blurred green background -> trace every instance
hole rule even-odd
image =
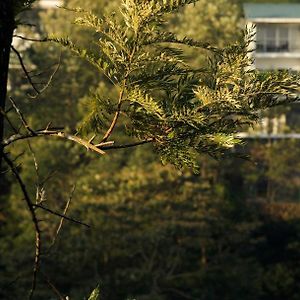
[[[75,300],[84,298],[99,284],[103,300],[175,300],[188,299],[213,300],[300,300],[300,142],[296,140],[268,141],[252,140],[235,152],[250,155],[248,160],[235,158],[218,161],[204,155],[200,159],[200,175],[187,170],[178,170],[169,165],[163,166],[150,145],[144,145],[134,149],[112,151],[105,157],[98,157],[73,144],[44,139],[32,140],[31,145],[39,164],[39,183],[32,157],[26,143],[15,144],[11,150],[14,155],[24,153],[19,159],[21,163],[18,167],[32,195],[45,179],[43,195],[48,207],[62,211],[75,184],[69,215],[91,225],[91,230],[66,221],[55,243],[42,257],[41,269],[63,294]],[[43,128],[50,120],[54,126],[66,125],[73,129],[85,112],[92,90],[96,88],[108,97],[116,92],[107,80],[86,63],[54,45],[37,43],[25,47],[22,53],[25,60],[34,70],[46,70],[41,76],[41,81],[47,77],[61,54],[62,64],[51,85],[37,101],[21,97],[30,90],[19,69],[12,69],[10,79],[11,93],[16,99],[22,98],[21,107],[30,122],[36,128]],[[34,250],[32,225],[17,185],[8,173],[0,184],[0,299],[23,299],[30,287]],[[187,7],[169,20],[170,30],[222,47],[240,38],[243,25],[241,3],[229,0],[201,0],[194,6]],[[72,13],[63,9],[39,10],[35,9],[25,16],[37,24],[36,32],[68,35],[79,44],[86,45],[91,37],[91,32],[72,26]],[[120,0],[67,0],[64,5],[70,7],[82,7],[103,15],[119,9]],[[42,212],[43,242],[47,249],[52,243],[59,219]],[[54,299],[43,277],[39,276],[35,299]],[[297,121],[297,107],[286,107],[270,111],[271,115],[287,113]],[[189,58],[195,66],[203,66],[204,58],[191,52]],[[300,129],[295,121],[285,132]],[[119,128],[119,141],[124,140],[123,128]]]

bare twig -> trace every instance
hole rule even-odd
[[[145,144],[150,143],[154,141],[154,138],[150,138],[142,141],[140,141],[133,143],[128,144],[114,145],[106,145],[98,144],[97,146],[104,150],[119,149],[129,148],[134,147]]]
[[[27,141],[28,147],[32,156],[34,164],[36,175],[37,180],[36,185],[36,199],[35,203],[38,204],[40,204],[45,201],[44,192],[45,191],[43,186],[46,180],[45,179],[42,183],[40,179],[39,167],[37,159],[34,151],[29,141]]]
[[[21,55],[18,51],[19,50],[15,49],[11,44],[11,48],[15,54],[16,54],[21,66],[24,73],[29,83],[32,87],[36,93],[37,95],[41,93],[40,92],[36,87],[34,83],[33,84],[32,79],[29,73],[26,68],[25,63],[24,65],[23,59]]]
[[[34,83],[31,78],[35,76],[31,76],[25,65],[22,57],[18,50],[11,46],[11,48],[17,56],[20,63],[22,69],[29,83],[32,86],[33,90],[37,93],[34,95],[28,95],[32,98],[35,98],[42,93],[48,88],[54,77],[58,71],[60,67],[61,63],[61,53],[59,59],[57,66],[51,75],[46,83],[42,83],[44,84],[44,86],[41,90],[36,87],[37,83]]]
[[[101,148],[105,146],[110,146],[114,144],[116,142],[112,141],[107,141],[109,142],[104,142],[97,144],[95,144],[96,147]]]
[[[65,219],[76,224],[85,226],[89,228],[91,226],[85,223],[72,218],[58,212],[54,211],[53,210],[46,207],[42,205],[38,204],[33,204],[32,203],[33,207],[42,209],[52,214]]]
[[[47,71],[48,71],[59,63],[56,63],[58,62],[54,63],[48,66],[42,70],[38,72],[37,72],[34,70],[33,70],[29,72],[31,76],[31,78],[33,78],[38,77],[47,73]]]
[[[11,105],[10,107],[5,110],[6,115],[7,114],[14,109],[13,108]]]
[[[47,176],[45,176],[43,180],[41,180],[40,184],[43,185],[54,176],[54,175],[57,171],[56,170],[52,171],[54,170],[48,172]]]
[[[7,121],[11,128],[14,132],[14,133],[18,133],[18,131],[16,127],[14,126],[12,122],[9,118],[7,114],[7,112],[5,112],[0,106],[0,114],[2,114]]]
[[[35,233],[35,254],[33,271],[32,286],[29,295],[29,299],[32,299],[36,286],[37,276],[40,264],[41,246],[41,231],[39,225],[39,221],[36,215],[35,208],[34,210],[34,205],[32,202],[28,193],[25,185],[19,173],[13,163],[8,157],[5,153],[3,153],[3,157],[9,167],[16,178],[19,185],[22,191],[28,210],[30,213],[32,221],[34,225]]]
[[[60,52],[59,60],[56,67],[53,72],[50,76],[47,82],[44,86],[39,92],[40,93],[42,93],[48,88],[52,81],[54,77],[58,71],[61,65],[61,54]],[[32,96],[32,98],[36,98],[38,95],[34,96]]]
[[[52,136],[54,137],[66,139],[74,142],[83,146],[88,150],[90,150],[98,153],[104,156],[105,152],[89,142],[74,135],[65,132],[60,130],[53,129],[53,130],[49,129],[45,129],[43,130],[32,131],[35,133],[22,134],[18,133],[11,136],[3,141],[1,146],[4,148],[13,143],[19,140],[29,139],[32,138],[46,136]]]
[[[64,210],[63,214],[65,217],[67,213],[70,205],[76,188],[76,184],[75,183],[72,189],[71,193],[67,202]],[[63,225],[63,223],[65,219],[64,217],[61,217],[60,221],[55,234],[54,238],[50,247],[54,245],[58,236],[59,233]]]
[[[18,115],[23,125],[27,131],[31,134],[35,135],[34,131],[31,129],[26,120],[24,116],[16,104],[12,97],[9,97],[10,102],[11,102],[13,107]]]
[[[113,145],[113,142],[102,142],[96,145],[90,143],[90,142],[80,138],[74,135],[63,132],[64,131],[48,128],[44,129],[33,131],[33,133],[23,134],[18,133],[13,135],[6,139],[2,143],[2,147],[4,148],[17,141],[22,140],[39,137],[43,137],[50,136],[67,139],[79,144],[85,147],[89,150],[96,152],[102,155],[106,153],[102,150],[120,149],[129,148],[149,143],[153,142],[155,138],[150,138],[145,140],[127,144]]]
[[[28,23],[21,22],[19,25],[22,26],[32,27],[36,27],[37,25],[36,24]]]
[[[30,151],[32,155],[35,168],[36,174],[39,182],[40,176],[39,171],[39,167],[36,157],[35,153],[29,141],[28,142],[28,146]]]
[[[25,151],[24,151],[20,152],[20,153],[15,155],[14,159],[12,161],[13,163],[17,162],[17,160],[25,154]],[[20,165],[15,165],[16,168],[20,167],[18,166]]]
[[[66,297],[64,297],[51,281],[47,275],[42,272],[41,273],[41,274],[43,277],[45,281],[49,287],[58,298],[60,300],[66,300]]]
[[[47,42],[48,40],[48,38],[46,37],[42,39],[29,38],[27,37],[21,36],[16,34],[12,37],[17,38],[28,41],[35,42]]]

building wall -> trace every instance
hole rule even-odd
[[[288,69],[300,71],[300,24],[290,24],[282,22],[277,25],[290,26],[289,37],[290,51],[282,53],[276,53],[268,52],[260,53],[252,50],[249,54],[250,57],[254,58],[254,67],[258,69],[265,70]],[[252,21],[247,21],[246,26],[247,30],[251,29],[254,34],[254,38],[249,46],[249,50],[256,49],[256,27],[254,26],[259,26],[260,23],[256,24],[256,23]]]
[[[257,24],[251,20],[246,23],[246,28],[254,34],[253,40],[249,46],[249,55],[254,61],[253,67],[260,70],[269,70],[288,69],[298,71],[300,71],[300,18],[299,21],[292,24],[287,22],[271,23],[280,26],[289,26],[289,51],[283,52],[259,52],[255,51],[256,47],[257,31],[257,27],[260,23]],[[257,133],[262,134],[275,134],[275,135],[283,133],[289,128],[290,124],[286,115],[282,114],[271,117],[267,116],[261,119],[261,123],[256,126],[246,134],[252,135]],[[270,24],[267,22],[262,23],[265,25]]]
[[[300,46],[300,24],[290,24],[290,41],[291,47],[293,52],[299,52]]]
[[[256,27],[259,35],[260,33],[260,37],[257,36],[257,41],[262,47],[257,49],[261,52],[267,52],[267,50],[263,48],[270,44],[271,40],[273,43],[273,51],[274,53],[277,46],[279,52],[298,53],[300,52],[300,24],[280,23],[257,23]],[[272,39],[268,33],[272,33],[270,31],[271,29],[273,34]],[[288,49],[281,47],[284,45],[286,45]]]

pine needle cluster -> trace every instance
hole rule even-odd
[[[182,7],[197,1],[191,0],[123,0],[119,14],[101,17],[79,9],[75,9],[79,16],[75,21],[76,25],[88,27],[94,31],[96,50],[81,49],[67,38],[53,38],[53,40],[69,48],[77,55],[82,57],[98,68],[99,70],[119,92],[116,99],[106,99],[105,95],[97,95],[90,103],[90,111],[81,124],[82,129],[95,134],[106,131],[104,120],[112,119],[111,114],[115,114],[114,120],[121,120],[117,117],[122,114],[122,122],[126,123],[128,134],[142,140],[151,140],[165,162],[170,162],[179,167],[195,167],[198,155],[204,152],[216,157],[223,155],[232,147],[241,142],[235,135],[245,126],[250,126],[257,121],[260,110],[276,105],[296,100],[299,87],[298,76],[284,71],[262,73],[251,67],[253,63],[249,56],[249,43],[252,35],[246,34],[241,42],[222,49],[217,49],[204,42],[197,41],[187,37],[180,39],[173,33],[165,30],[165,17],[169,14],[177,11]],[[207,63],[205,67],[197,69],[191,67],[185,57],[185,50],[189,47],[198,48],[200,52],[207,51]],[[110,131],[104,139],[110,138]]]

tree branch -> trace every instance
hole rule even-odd
[[[121,149],[129,148],[134,147],[145,144],[150,143],[154,141],[154,138],[150,138],[148,139],[128,144],[115,145],[101,146],[101,144],[98,144],[97,146],[104,150]]]
[[[24,73],[29,83],[37,94],[38,96],[40,93],[40,92],[35,86],[35,84],[34,84],[30,75],[26,68],[21,55],[18,51],[19,50],[16,50],[11,44],[11,48],[15,54],[16,54],[21,66]]]
[[[73,197],[74,192],[75,192],[76,187],[75,183],[74,185],[71,192],[70,196],[66,204],[65,208],[63,212],[63,215],[66,216],[67,213]],[[65,217],[62,217],[61,218],[58,226],[54,237],[51,245],[50,248],[55,244],[57,237],[63,225],[63,223],[65,219]]]
[[[109,138],[113,131],[115,127],[119,117],[121,109],[122,104],[122,100],[124,92],[124,88],[123,87],[120,93],[117,109],[117,111],[115,113],[114,117],[110,126],[106,133],[104,135],[101,142],[102,143],[106,142],[108,138]]]
[[[16,34],[12,36],[15,38],[18,38],[24,40],[34,42],[45,42],[49,41],[47,37],[46,37],[42,39],[29,38],[19,35]]]
[[[36,93],[35,95],[28,95],[32,98],[35,98],[46,90],[49,86],[54,77],[58,71],[60,67],[61,63],[61,53],[59,59],[57,66],[53,72],[50,76],[47,82],[43,88],[39,90],[36,86],[36,85],[32,80],[32,78],[29,71],[28,72],[24,63],[21,55],[18,50],[11,45],[11,48],[13,51],[17,56],[23,71],[29,83],[32,87]]]
[[[59,130],[43,129],[45,130],[40,130],[34,131],[33,129],[33,133],[22,134],[18,133],[11,136],[3,141],[1,146],[4,148],[13,143],[19,140],[29,139],[32,138],[46,136],[51,136],[55,137],[69,140],[74,142],[83,146],[87,149],[98,153],[99,154],[104,155],[105,153],[104,151],[98,148],[93,144],[89,142],[74,135]]]
[[[41,274],[43,277],[45,281],[49,287],[58,298],[60,300],[66,300],[67,298],[63,296],[60,292],[51,281],[47,275],[42,272],[41,273]]]
[[[0,109],[0,113],[7,121],[9,125],[14,132],[14,133],[18,133],[18,130],[17,129],[9,118],[7,114],[7,112],[5,112],[2,108],[1,106]]]
[[[52,214],[67,220],[71,222],[76,223],[76,224],[85,226],[89,228],[91,226],[85,223],[72,218],[58,212],[54,211],[53,210],[46,207],[42,205],[38,204],[32,204],[33,207],[42,209]]]
[[[34,205],[32,202],[28,193],[25,185],[19,173],[13,163],[8,157],[5,153],[3,153],[3,157],[5,161],[10,168],[12,172],[16,178],[19,185],[22,191],[28,210],[30,213],[32,221],[34,225],[35,233],[35,254],[33,271],[32,286],[29,295],[29,299],[32,299],[36,286],[37,274],[39,269],[41,252],[41,231],[39,225],[39,221],[37,218],[36,213],[34,209]]]
[[[61,55],[62,55],[60,52],[59,60],[56,67],[50,76],[48,80],[45,84],[43,88],[39,91],[40,95],[42,93],[48,88],[52,81],[54,77],[58,71],[61,65]],[[32,96],[32,98],[35,98],[39,95],[34,95],[36,96]]]
[[[35,135],[34,131],[30,128],[24,116],[20,110],[17,106],[15,102],[12,97],[9,97],[9,99],[12,104],[12,105],[20,119],[22,123],[25,128],[30,134]]]

